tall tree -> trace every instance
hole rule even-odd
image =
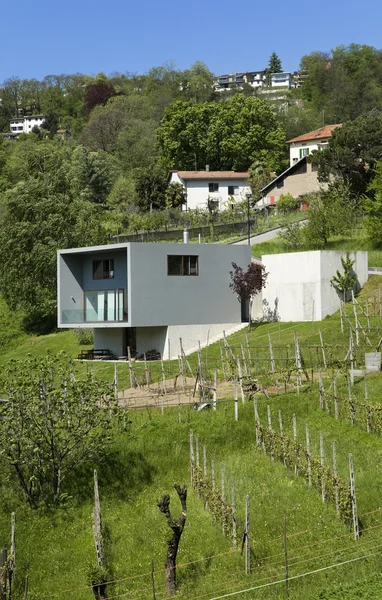
[[[161,150],[161,162],[168,169],[178,169],[193,170],[204,169],[207,163],[212,170],[229,170],[246,171],[255,160],[267,163],[271,170],[278,171],[282,168],[285,155],[285,134],[274,111],[266,101],[258,98],[246,98],[241,95],[236,95],[232,99],[218,103],[208,102],[197,104],[189,102],[176,101],[166,111],[157,132],[158,144]]]
[[[282,63],[280,58],[275,51],[273,51],[269,59],[268,64],[268,69],[270,73],[281,73],[282,71]]]

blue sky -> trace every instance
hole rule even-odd
[[[145,73],[151,67],[173,61],[176,67],[183,70],[197,60],[203,60],[215,74],[264,68],[272,51],[276,51],[282,60],[284,70],[297,70],[301,56],[316,50],[327,51],[339,45],[352,43],[368,44],[378,48],[381,43],[380,26],[382,15],[382,1],[371,0],[367,3],[353,0],[322,0],[318,2],[301,2],[240,0],[236,2],[221,0],[185,2],[173,0],[131,2],[131,0],[69,0],[59,3],[54,0],[42,0],[34,5],[21,0],[15,4],[7,0],[2,8],[2,33],[0,37],[0,82],[11,76],[42,79],[45,75],[77,72],[89,74],[120,72]]]

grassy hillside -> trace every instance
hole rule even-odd
[[[211,474],[211,461],[214,456],[217,487],[221,486],[222,463],[224,463],[226,501],[231,502],[231,479],[235,480],[238,533],[238,546],[234,548],[230,539],[223,535],[220,523],[214,520],[195,491],[189,486],[187,522],[178,557],[178,597],[189,599],[216,598],[239,590],[268,585],[240,595],[245,598],[285,598],[283,525],[286,514],[290,588],[290,597],[298,600],[318,598],[329,599],[377,598],[382,595],[380,537],[382,522],[380,494],[382,483],[381,457],[382,441],[379,435],[368,433],[359,421],[352,425],[349,418],[336,420],[332,414],[320,409],[317,366],[322,360],[319,330],[324,340],[328,369],[323,371],[323,384],[328,398],[332,397],[331,383],[349,346],[349,328],[354,319],[350,306],[343,335],[338,313],[319,323],[262,324],[252,329],[247,339],[243,330],[228,339],[233,353],[240,358],[248,340],[251,356],[247,363],[254,377],[269,390],[269,400],[262,394],[256,394],[261,425],[266,427],[269,404],[274,431],[278,431],[280,410],[285,435],[293,438],[292,417],[296,415],[298,441],[305,444],[305,423],[309,424],[312,455],[319,456],[321,431],[324,439],[325,465],[331,466],[333,440],[337,445],[338,472],[345,482],[349,479],[348,454],[353,453],[362,537],[355,543],[348,524],[338,519],[333,501],[322,502],[320,490],[307,485],[306,479],[256,447],[254,402],[239,403],[239,419],[235,421],[232,393],[219,403],[216,411],[195,412],[189,404],[174,408],[130,410],[127,430],[115,428],[112,453],[99,464],[82,469],[66,484],[64,501],[61,509],[32,511],[22,505],[5,481],[0,482],[0,546],[9,545],[10,513],[15,510],[17,525],[17,568],[13,598],[23,598],[25,575],[29,576],[29,600],[74,598],[84,600],[94,597],[87,585],[87,571],[96,564],[92,534],[92,467],[98,468],[103,521],[106,529],[111,565],[109,598],[152,598],[151,564],[154,560],[156,599],[166,598],[163,564],[169,530],[155,503],[164,493],[171,493],[171,509],[177,516],[181,508],[172,487],[174,483],[190,483],[189,430],[199,439],[200,462],[203,467],[203,446],[206,445],[207,469]],[[61,350],[75,356],[80,348],[71,331],[42,337],[26,337],[15,329],[7,349],[0,354],[2,365],[10,358]],[[365,317],[360,318],[374,347],[380,338],[379,291],[382,281],[376,277],[369,281],[359,298],[361,304],[376,297],[376,314],[370,317],[370,332]],[[251,499],[251,547],[252,573],[246,576],[241,548],[247,494]],[[294,384],[294,331],[298,336],[309,379],[298,391]],[[219,369],[219,378],[223,378],[219,343],[202,352],[204,372],[209,374],[216,365]],[[382,386],[382,375],[368,377],[369,402],[379,402]],[[94,376],[111,381],[114,375],[114,365],[94,363]],[[352,390],[353,401],[360,402],[364,399],[364,379],[358,378]],[[338,397],[345,399],[349,391],[343,369],[337,381]],[[119,365],[119,385],[129,387],[128,364]],[[356,353],[360,366],[368,346],[362,333]],[[276,374],[271,373],[268,333],[271,337],[277,363]],[[166,377],[180,372],[177,362],[165,361]],[[287,360],[291,371],[286,393],[282,391],[287,369],[280,359]],[[161,379],[160,364],[151,364],[152,379]],[[89,366],[76,362],[78,376]],[[197,357],[193,355],[188,361],[195,373]],[[134,372],[144,368],[136,362]],[[281,386],[276,394],[276,378]]]
[[[369,257],[369,266],[376,267],[382,267],[382,250],[374,248],[370,241],[366,240],[362,230],[358,229],[352,235],[346,236],[336,236],[331,238],[324,250],[360,251],[368,251]],[[295,250],[285,248],[281,239],[277,237],[270,241],[252,245],[252,255],[258,257],[268,254],[291,252]]]

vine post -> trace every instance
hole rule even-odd
[[[285,583],[286,595],[288,599],[289,597],[289,567],[288,563],[287,544],[287,526],[286,528],[287,522],[286,513],[284,513],[284,530],[283,534],[284,542],[284,548],[285,570]]]
[[[324,504],[325,500],[325,481],[324,460],[324,445],[323,434],[324,433],[320,432],[320,454],[321,476],[321,487],[322,501]]]
[[[295,475],[298,476],[298,459],[297,440],[297,422],[296,415],[297,414],[293,413],[293,435],[295,447]]]
[[[240,389],[242,401],[243,405],[245,402],[245,398],[242,381],[243,377],[242,376],[242,370],[240,361],[238,358],[237,362],[238,370],[238,376]]]
[[[251,354],[249,342],[248,335],[247,331],[245,334],[245,337],[247,349],[248,356],[251,366]]]
[[[250,574],[251,570],[250,549],[250,497],[248,494],[246,497],[246,506],[245,529],[245,570],[246,574]]]
[[[280,409],[278,412],[279,418],[279,422],[280,434],[282,446],[282,456],[284,467],[286,467],[287,466],[286,461],[285,447],[285,443],[283,429],[282,414]]]
[[[213,393],[213,410],[216,411],[217,409],[217,370],[215,367],[214,372]]]
[[[243,361],[244,372],[247,377],[249,374],[248,367],[245,354],[243,343],[240,343],[241,348],[241,352]]]
[[[149,387],[149,373],[147,364],[147,360],[146,353],[144,353],[144,361],[145,375],[146,385],[148,389]]]
[[[118,365],[117,361],[115,361],[114,366],[114,392],[115,400],[118,400],[118,394],[119,390],[118,383]]]
[[[193,434],[193,430],[190,430],[190,471],[191,487],[193,488],[195,487],[194,474],[195,464],[194,449]]]
[[[238,399],[237,380],[237,375],[235,375],[234,380],[234,405],[235,417],[235,421],[238,421]]]
[[[306,445],[307,465],[308,485],[310,486],[312,485],[311,472],[311,461],[310,446],[309,427],[307,422],[306,425]]]
[[[163,394],[165,394],[167,393],[166,382],[166,377],[164,364],[163,355],[161,358],[161,364],[162,382],[162,390]]]
[[[236,547],[237,545],[237,532],[236,513],[235,492],[235,484],[234,479],[232,476],[231,483],[231,492],[232,514],[232,538],[233,546]]]
[[[271,434],[271,460],[274,461],[274,457],[273,438],[273,432],[271,418],[271,412],[270,405],[267,405],[268,426],[268,427]]]
[[[214,491],[216,483],[215,476],[215,459],[213,455],[211,458],[211,474],[212,488]]]
[[[338,479],[337,466],[337,457],[336,444],[334,441],[332,445],[333,449],[333,470],[335,486],[335,498],[336,512],[338,518],[340,516],[339,495]]]
[[[224,380],[225,381],[227,380],[226,373],[224,356],[223,355],[223,351],[221,341],[219,341],[219,345],[221,361],[223,374]]]
[[[320,342],[322,355],[324,368],[326,369],[327,367],[327,363],[326,358],[325,349],[323,341],[323,338],[321,330],[319,330],[319,332]]]
[[[2,548],[0,552],[0,600],[6,600],[7,590],[7,548]]]
[[[131,352],[130,347],[129,345],[127,349],[128,353],[128,358],[129,370],[130,388],[134,388],[135,387],[134,382],[134,376],[131,358]]]
[[[366,376],[365,378],[365,384],[364,389],[365,403],[366,419],[366,423],[367,433],[370,433],[370,419],[368,403],[368,386]]]
[[[337,378],[335,375],[333,382],[333,386],[334,404],[334,409],[335,419],[338,420],[339,416],[338,398],[337,395]]]
[[[356,496],[355,479],[353,459],[353,455],[349,453],[349,464],[350,484],[351,496],[352,512],[352,516],[354,537],[355,541],[359,539],[359,524],[358,517]]]
[[[221,494],[223,505],[225,501],[225,467],[224,463],[222,463],[221,468]],[[222,533],[225,534],[225,520],[223,517],[222,522]]]
[[[254,404],[255,424],[256,442],[256,446],[259,447],[260,445],[260,436],[259,434],[260,424],[258,412],[257,399],[258,398],[254,397]]]

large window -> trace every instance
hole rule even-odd
[[[105,259],[101,260],[93,260],[93,280],[110,279],[114,278],[114,259]]]
[[[239,186],[228,185],[228,195],[237,195],[239,192]]]
[[[194,276],[198,275],[198,256],[168,255],[168,275],[173,275]]]
[[[219,192],[219,183],[211,182],[209,184],[209,193]]]

